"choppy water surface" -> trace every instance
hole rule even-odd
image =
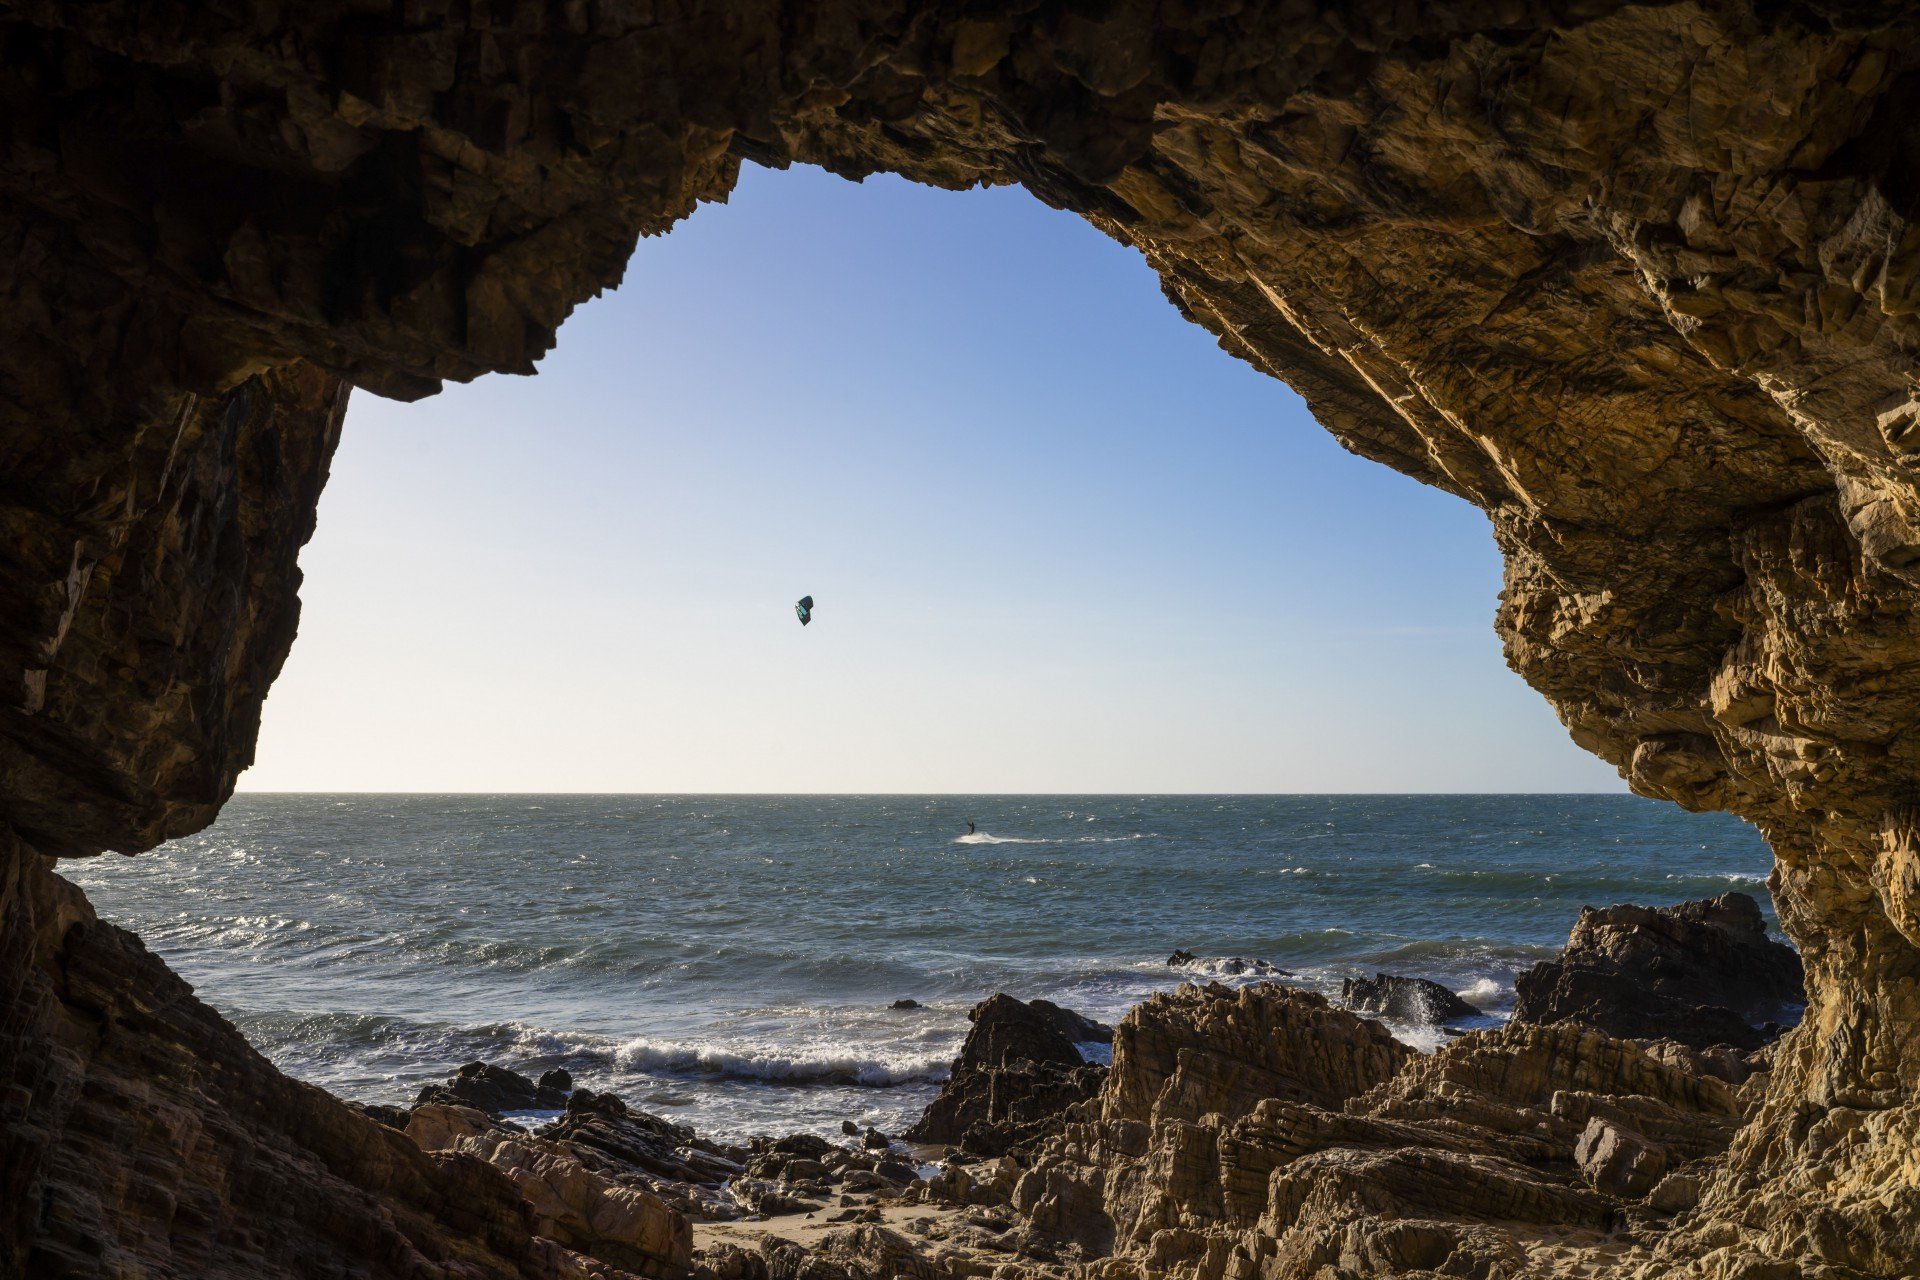
[[[1770,855],[1756,833],[1736,820],[1623,796],[902,797],[241,795],[209,831],[142,856],[63,863],[104,916],[134,929],[285,1070],[353,1099],[398,1102],[475,1057],[530,1071],[566,1064],[579,1082],[722,1135],[834,1128],[845,1117],[896,1130],[925,1106],[964,1034],[966,1009],[992,991],[1046,997],[1110,1022],[1146,994],[1198,975],[1165,966],[1171,951],[1268,959],[1320,991],[1374,968],[1439,979],[1499,1017],[1509,1005],[1513,972],[1557,951],[1581,904],[1670,902],[1743,888],[1763,901]]]

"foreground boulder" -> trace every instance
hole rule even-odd
[[[1026,1002],[998,993],[976,1007],[969,1015],[972,1026],[946,1086],[904,1138],[910,1142],[954,1143],[980,1155],[999,1155],[1044,1133],[1064,1109],[1095,1096],[1105,1078],[1105,1067],[1086,1063],[1078,1044],[1112,1042],[1112,1029],[1044,1000]]]
[[[1355,1012],[1373,1014],[1401,1022],[1436,1026],[1450,1021],[1481,1016],[1481,1011],[1441,984],[1425,979],[1377,973],[1374,978],[1345,979],[1340,1002]]]
[[[1575,1149],[1574,1158],[1583,1175],[1598,1190],[1623,1198],[1635,1198],[1646,1195],[1658,1184],[1667,1166],[1667,1153],[1628,1127],[1595,1115],[1584,1129]]]
[[[685,1275],[691,1265],[692,1229],[686,1216],[648,1189],[589,1168],[560,1143],[497,1125],[477,1109],[428,1104],[417,1107],[406,1131],[424,1150],[471,1156],[504,1173],[527,1202],[535,1234],[608,1265],[643,1276],[669,1278]]]
[[[725,1146],[696,1135],[692,1129],[626,1106],[618,1096],[581,1089],[571,1095],[564,1115],[540,1131],[542,1139],[563,1145],[569,1155],[591,1169],[624,1182],[639,1185],[691,1217],[706,1219],[732,1217],[731,1201],[719,1189],[744,1170],[745,1149]]]
[[[1791,948],[1769,938],[1756,901],[1746,894],[1730,893],[1712,899],[1659,908],[1629,905],[1583,909],[1562,955],[1516,976],[1514,1021],[1534,1023],[1581,1022],[1624,1038],[1673,1040],[1696,1047],[1723,1045],[1752,1050],[1773,1037],[1755,1024],[1793,1016],[1803,997],[1801,960]]]

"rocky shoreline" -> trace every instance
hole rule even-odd
[[[1793,1009],[1801,995],[1797,955],[1768,936],[1752,898],[1734,894],[1667,908],[1621,906],[1583,912],[1562,955],[1525,974],[1512,1022],[1466,1031],[1431,1056],[1410,1051],[1377,1020],[1381,1015],[1441,1022],[1472,1008],[1426,979],[1384,974],[1348,983],[1341,1006],[1249,967],[1247,986],[1198,981],[1147,999],[1111,1029],[1053,1004],[998,994],[980,1003],[948,1083],[917,1124],[898,1139],[846,1122],[839,1142],[808,1133],[719,1143],[550,1071],[536,1080],[499,1066],[472,1062],[404,1108],[361,1108],[435,1158],[497,1171],[522,1197],[529,1231],[550,1246],[557,1276],[746,1280],[888,1280],[892,1277],[1085,1280],[1165,1274],[1202,1280],[1391,1274],[1577,1276],[1601,1264],[1659,1275],[1664,1242],[1685,1237],[1687,1216],[1766,1084],[1777,1025],[1742,1020]],[[1111,1044],[1111,1066],[1086,1061],[1082,1045]],[[510,1113],[557,1112],[529,1130]]]

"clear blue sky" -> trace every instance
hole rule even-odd
[[[410,406],[357,393],[305,567],[302,633],[270,700],[248,789],[673,791],[1457,791],[1620,790],[1614,771],[1572,746],[1545,703],[1504,667],[1491,627],[1500,563],[1479,511],[1338,449],[1286,387],[1228,356],[1168,304],[1139,255],[1017,190],[944,193],[885,178],[854,185],[815,170],[748,171],[731,200],[640,246],[621,289],[578,310],[535,379],[492,377]],[[790,604],[810,592],[819,616],[802,631]]]

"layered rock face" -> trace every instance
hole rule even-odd
[[[691,1265],[691,1231],[688,1219],[652,1190],[597,1173],[563,1143],[531,1140],[526,1134],[491,1125],[482,1111],[430,1102],[414,1108],[406,1134],[424,1150],[466,1155],[506,1174],[530,1210],[532,1229],[543,1237],[635,1274],[668,1279],[685,1275]]]
[[[1673,1042],[1641,1046],[1580,1025],[1511,1026],[1458,1040],[1431,1057],[1414,1056],[1372,1024],[1299,990],[1258,984],[1241,990],[1188,987],[1136,1007],[1118,1029],[1113,1073],[1099,1103],[1074,1112],[1011,1190],[1010,1203],[1043,1237],[1077,1248],[1090,1273],[1106,1277],[1171,1276],[1189,1280],[1322,1280],[1360,1276],[1565,1276],[1671,1274],[1673,1263],[1657,1252],[1673,1214],[1694,1208],[1712,1159],[1724,1150],[1763,1082],[1749,1063],[1703,1057]]]
[[[246,5],[19,0],[0,15],[0,530],[0,811],[5,820],[9,1116],[8,1175],[31,1193],[78,1147],[81,1116],[45,1090],[84,1069],[48,1048],[67,987],[41,970],[65,943],[40,856],[139,850],[210,821],[250,754],[260,702],[293,633],[296,568],[350,384],[405,397],[493,370],[529,371],[569,308],[617,280],[635,241],[727,192],[742,159],[897,173],[941,185],[1015,181],[1143,251],[1173,301],[1234,353],[1290,382],[1346,446],[1481,505],[1508,560],[1498,624],[1511,663],[1640,793],[1750,817],[1777,849],[1776,902],[1807,967],[1807,1021],[1781,1045],[1770,1096],[1710,1184],[1686,1245],[1707,1269],[1800,1265],[1840,1274],[1900,1275],[1920,1249],[1920,1104],[1920,891],[1919,708],[1920,444],[1915,13],[1894,0],[1622,4],[1615,0],[1200,4],[1099,0],[909,6],[889,1]],[[193,1141],[186,1123],[89,1151],[175,1160]],[[138,1247],[137,1214],[90,1226],[93,1257]],[[12,1260],[58,1233],[16,1196]],[[258,1114],[265,1147],[298,1136],[272,1109]]]

